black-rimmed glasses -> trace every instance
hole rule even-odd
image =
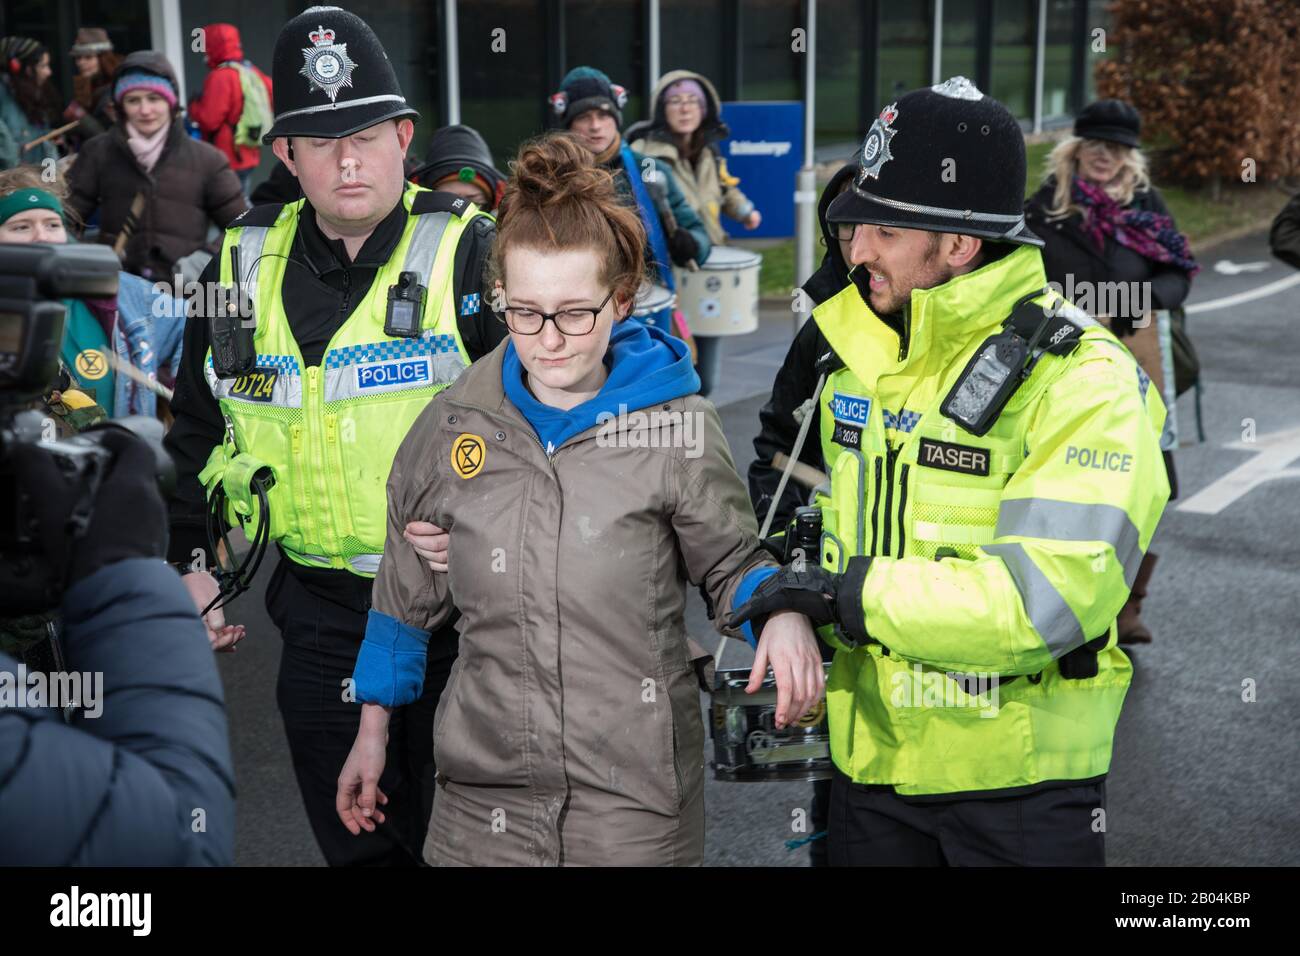
[[[599,306],[594,308],[581,308],[571,307],[552,313],[546,313],[527,308],[507,306],[504,310],[505,321],[510,331],[522,335],[532,335],[539,334],[547,320],[553,321],[560,334],[575,336],[589,334],[595,327],[597,319],[615,292],[612,288]]]

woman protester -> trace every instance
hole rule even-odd
[[[684,342],[627,318],[643,275],[645,234],[636,211],[619,200],[610,173],[594,166],[590,152],[567,134],[554,134],[522,146],[504,195],[490,273],[502,297],[509,338],[432,401],[400,447],[388,483],[388,536],[354,684],[363,715],[355,745],[339,778],[338,815],[353,834],[383,822],[382,770],[388,710],[417,696],[428,637],[456,606],[462,614],[460,654],[433,723],[438,783],[424,859],[437,865],[700,865],[704,853],[703,733],[697,679],[683,624],[687,581],[705,586],[719,622],[777,568],[758,542],[756,523],[713,407],[695,394],[699,384]],[[777,676],[779,725],[795,721],[820,699],[824,672],[808,618],[780,613],[744,636],[757,646],[751,691],[759,687],[769,662]],[[451,533],[448,573],[435,572],[402,536],[412,520],[431,521]]]
[[[720,212],[751,230],[760,226],[762,215],[738,187],[740,181],[729,173],[716,143],[730,134],[721,117],[721,100],[711,82],[700,74],[687,70],[676,70],[664,75],[653,89],[649,121],[630,127],[625,138],[643,155],[667,162],[687,202],[697,212],[713,244],[723,244],[728,239],[720,221]],[[721,337],[695,334],[702,395],[707,396],[715,386],[720,369]]]
[[[1127,102],[1111,99],[1091,103],[1077,116],[1071,136],[1058,143],[1047,159],[1048,175],[1040,189],[1026,202],[1026,221],[1034,233],[1045,241],[1042,253],[1047,278],[1083,307],[1092,299],[1094,313],[1106,311],[1121,313],[1100,316],[1121,339],[1132,343],[1136,324],[1153,311],[1179,308],[1190,291],[1191,278],[1200,270],[1157,189],[1150,183],[1146,159],[1139,146],[1140,116]],[[1153,637],[1139,615],[1158,556],[1150,550],[1144,556],[1118,623],[1121,644],[1149,643]],[[1164,454],[1173,499],[1178,493],[1171,453]],[[1121,288],[1132,291],[1121,298],[1102,291]],[[1130,307],[1116,309],[1113,304],[1126,302]]]
[[[14,36],[0,38],[0,168],[7,169],[22,163],[42,164],[46,160],[56,160],[59,155],[57,139],[46,139],[37,145],[29,146],[56,128],[61,109],[59,95],[51,82],[50,59],[48,49],[34,39]]]
[[[112,77],[123,58],[114,51],[106,30],[95,27],[82,27],[78,31],[70,52],[77,71],[73,78],[73,98],[65,109],[63,116],[66,121],[78,120],[79,124],[72,136],[74,150],[86,141],[108,130],[113,124],[115,118],[112,95]]]
[[[210,222],[222,229],[247,208],[241,185],[225,156],[213,146],[188,137],[179,114],[176,74],[164,56],[153,50],[128,54],[114,75],[113,96],[119,118],[111,130],[86,142],[70,172],[70,208],[85,222],[98,210],[100,227],[96,241],[115,247],[127,271],[149,279],[171,281],[177,262],[206,247]]]
[[[120,271],[117,295],[105,298],[64,300],[66,315],[60,357],[73,392],[61,386],[65,401],[58,403],[70,419],[85,425],[104,417],[155,416],[157,409],[155,385],[160,373],[170,377],[178,369],[185,321],[184,302],[156,289],[142,278]],[[61,244],[68,242],[66,201],[68,188],[62,180],[46,181],[40,166],[23,166],[0,172],[0,243],[38,243]],[[86,395],[100,411],[81,411],[90,406],[77,396]],[[122,372],[128,366],[138,374]]]

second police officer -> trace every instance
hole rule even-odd
[[[731,623],[786,607],[806,612],[837,649],[826,687],[834,773],[828,839],[831,864],[1103,864],[1105,785],[1115,728],[1133,669],[1116,642],[1116,622],[1169,495],[1158,439],[1166,412],[1159,395],[1118,340],[1079,310],[1047,292],[1039,241],[1023,224],[1026,148],[1012,114],[960,76],[933,87],[910,92],[884,108],[867,134],[853,186],[833,201],[827,216],[848,242],[853,283],[815,309],[813,316],[833,352],[820,398],[819,437],[832,483],[819,498],[823,533],[820,562],[793,562],[763,583]]]
[[[250,476],[274,473],[265,508],[281,558],[267,590],[267,610],[284,638],[276,694],[308,818],[329,864],[417,863],[432,802],[432,717],[456,652],[455,632],[448,626],[431,643],[423,696],[393,714],[385,779],[388,825],[355,839],[338,826],[334,806],[337,776],[356,736],[361,707],[348,693],[385,536],[385,485],[396,450],[421,410],[473,360],[489,352],[506,334],[481,293],[483,266],[494,236],[494,221],[465,199],[405,183],[402,167],[418,115],[404,98],[379,39],[362,19],[337,7],[314,7],[288,21],[277,38],[272,66],[278,113],[264,139],[298,181],[304,200],[255,207],[236,220],[202,279],[204,290],[219,284],[251,297],[254,322],[217,323],[219,308],[200,308],[188,322],[168,447],[178,463],[178,491],[172,506],[171,557],[201,612],[219,596],[204,526],[209,494],[224,494],[250,519],[261,516]],[[204,617],[214,649],[234,648],[244,629],[226,624],[219,605]],[[252,361],[229,369],[242,349]],[[214,356],[211,328],[221,328]]]

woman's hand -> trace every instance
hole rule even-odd
[[[206,633],[213,651],[222,652],[235,652],[236,644],[245,637],[245,627],[241,625],[227,625],[222,608],[217,607],[207,613],[202,619]],[[197,611],[201,613],[220,593],[220,588],[214,576],[207,572],[191,572],[181,576],[181,581],[194,602]]]
[[[363,830],[373,833],[376,824],[385,822],[385,814],[381,808],[389,800],[377,784],[385,766],[390,709],[371,703],[363,703],[361,721],[356,739],[338,779],[336,798],[336,810],[343,825],[355,836]]]
[[[408,522],[402,534],[420,557],[425,560],[433,571],[446,573],[448,569],[449,547],[449,533],[434,523],[418,522]]]
[[[761,213],[755,208],[743,221],[744,227],[749,230],[755,229],[761,224],[762,218]]]
[[[825,676],[816,636],[806,615],[787,610],[772,612],[762,629],[746,693],[752,694],[760,689],[769,664],[774,672],[777,689],[776,727],[782,728],[804,716],[817,704],[823,693]]]

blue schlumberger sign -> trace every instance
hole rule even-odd
[[[755,204],[763,219],[761,227],[751,231],[724,215],[720,219],[729,236],[740,238],[791,238],[795,232],[794,197],[797,173],[802,163],[804,110],[802,102],[750,102],[723,103],[723,117],[732,135],[718,144],[730,172],[741,180],[739,187]]]

